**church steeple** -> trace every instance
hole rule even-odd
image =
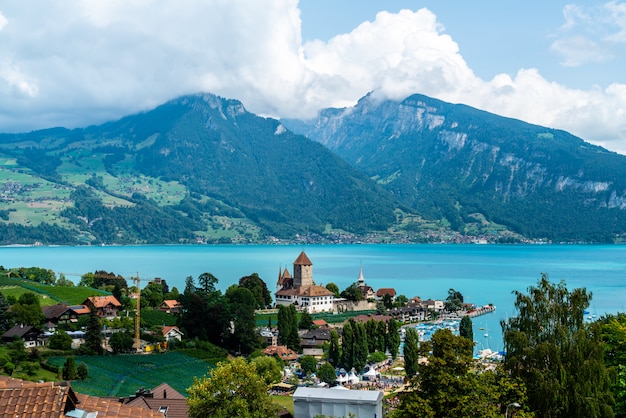
[[[362,263],[360,266],[360,271],[359,276],[357,282],[358,287],[364,287],[365,285],[364,278],[362,270]]]

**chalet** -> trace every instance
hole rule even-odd
[[[376,293],[376,300],[378,301],[383,300],[383,299],[387,294],[390,297],[392,302],[395,301],[396,293],[396,292],[394,288],[379,288]]]
[[[330,342],[330,329],[314,329],[308,331],[300,336],[301,342],[300,342],[304,355],[321,356],[323,355],[323,351],[324,343]]]
[[[276,356],[286,363],[292,361],[298,360],[298,354],[294,351],[285,346],[271,345],[273,346],[269,346],[262,350],[265,355],[272,356]]]
[[[165,341],[169,341],[176,340],[181,341],[183,336],[183,334],[179,329],[177,326],[164,326],[162,331],[165,339]]]
[[[176,300],[164,300],[158,309],[169,314],[175,314],[180,312],[182,308],[182,306],[180,302]]]
[[[7,331],[2,335],[2,342],[9,343],[15,340],[15,338],[19,338],[23,340],[25,348],[29,348],[44,345],[43,333],[35,327],[28,325],[16,325]]]
[[[93,296],[86,299],[82,304],[86,306],[91,310],[95,311],[99,317],[104,317],[108,318],[117,316],[118,312],[122,305],[114,296],[111,295],[107,296]]]
[[[79,315],[87,314],[91,311],[85,305],[77,305],[71,306],[64,304],[58,304],[54,305],[41,307],[46,320],[46,326],[50,332],[54,332],[55,329],[60,326],[65,329],[70,325],[78,322]]]
[[[276,305],[288,305],[292,304],[302,310],[312,313],[327,311],[332,311],[334,308],[334,293],[322,286],[314,285],[313,278],[312,263],[304,252],[303,251],[293,263],[293,277],[285,267],[285,272],[279,271],[279,276],[277,284],[277,290],[275,294]]]

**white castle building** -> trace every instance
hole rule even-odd
[[[275,296],[276,305],[288,305],[293,304],[298,308],[313,313],[325,311],[332,311],[334,308],[334,293],[322,286],[315,285],[313,281],[312,263],[304,252],[303,251],[293,263],[293,277],[286,267],[283,272],[279,271],[279,274]]]

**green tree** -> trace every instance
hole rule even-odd
[[[300,364],[302,371],[306,374],[313,373],[317,371],[317,361],[314,356],[309,355],[305,355],[300,358]]]
[[[257,273],[254,273],[249,276],[244,276],[239,279],[239,286],[243,287],[251,291],[255,299],[256,303],[256,309],[262,309],[272,305],[272,298],[270,293],[265,282],[259,277]]]
[[[414,376],[417,372],[419,356],[420,356],[419,349],[419,335],[415,328],[411,327],[406,328],[404,349],[403,347],[404,355],[405,371],[407,376],[410,377]]]
[[[142,307],[151,307],[155,308],[159,307],[162,303],[164,299],[163,290],[163,285],[155,283],[149,283],[141,292],[141,303]],[[115,288],[119,290],[119,287]]]
[[[349,370],[353,367],[354,363],[354,331],[352,325],[353,321],[347,321],[343,327],[341,347],[341,364],[345,369]]]
[[[394,304],[396,306],[402,307],[406,305],[407,302],[408,304],[408,299],[406,295],[401,294],[396,296]]]
[[[11,307],[11,314],[15,323],[34,326],[33,327],[38,328],[42,326],[45,320],[42,309],[40,305],[39,299],[33,292],[26,292],[19,296],[17,303]]]
[[[297,319],[295,307],[294,305],[287,305],[289,306],[280,305],[277,317],[277,326],[279,334],[278,337],[280,343],[297,352],[300,352],[300,339],[298,333]]]
[[[127,352],[133,349],[134,341],[134,337],[132,333],[125,331],[120,332],[114,332],[109,339],[108,343],[111,348],[115,354]]]
[[[317,373],[317,377],[323,382],[327,383],[330,386],[334,386],[337,377],[335,368],[329,363],[323,363],[320,367]]]
[[[336,298],[340,297],[340,293],[339,288],[335,283],[330,282],[325,286],[327,290],[332,291]]]
[[[51,335],[48,340],[48,348],[55,350],[70,350],[72,343],[72,337],[65,331],[61,329],[57,329],[54,334]]]
[[[365,366],[367,362],[368,353],[368,345],[367,334],[364,322],[353,322],[352,326],[353,326],[354,337],[353,341],[354,347],[353,351],[354,355],[353,360],[353,367],[358,371],[362,370]]]
[[[445,307],[447,311],[454,312],[459,310],[462,308],[464,299],[461,293],[451,288],[448,292],[448,297],[446,298]]]
[[[377,324],[376,334],[375,341],[375,350],[380,352],[385,353],[386,349],[386,343],[387,323],[384,321],[378,321]]]
[[[328,362],[334,367],[338,366],[340,361],[340,350],[338,334],[336,330],[332,329],[330,332],[330,338],[328,356]]]
[[[194,377],[194,383],[187,389],[188,397],[189,414],[190,418],[230,418],[234,417],[247,418],[266,418],[275,416],[276,409],[268,392],[266,383],[263,377],[259,376],[254,365],[249,363],[243,358],[236,358],[228,362],[221,362],[204,377],[200,379]]]
[[[397,320],[391,319],[387,325],[386,344],[386,348],[389,353],[394,361],[397,356],[401,340],[400,341],[399,328],[399,324]]]
[[[76,378],[76,364],[75,359],[72,355],[66,359],[66,360],[63,367],[62,374],[63,379],[68,381],[75,380]]]
[[[343,291],[340,294],[341,297],[351,301],[359,301],[364,299],[365,297],[363,293],[356,283],[354,283],[349,286]]]
[[[313,320],[312,316],[307,312],[309,311],[303,311],[300,316],[300,320],[298,326],[299,329],[308,330],[313,329],[314,325],[313,324]]]
[[[280,382],[283,375],[283,370],[282,361],[278,358],[267,356],[260,356],[255,358],[251,361],[254,365],[256,369],[258,375],[262,377],[265,381],[268,386],[272,384]]]
[[[0,335],[7,331],[7,330],[11,328],[12,322],[11,318],[10,305],[4,296],[0,291]]]
[[[86,364],[82,362],[78,364],[77,368],[76,377],[81,380],[85,380],[89,375],[89,371],[87,366]]]
[[[547,274],[543,274],[536,286],[529,286],[527,295],[515,290],[517,316],[501,322],[506,353],[505,366],[512,376],[524,381],[528,389],[529,405],[539,416],[562,417],[613,417],[609,375],[604,362],[604,345],[601,340],[601,332],[597,324],[590,325],[584,322],[584,311],[589,305],[592,296],[582,287],[569,292],[563,280],[557,285],[550,282]]]
[[[229,338],[229,344],[232,349],[244,354],[248,354],[252,352],[256,346],[258,341],[255,330],[256,325],[255,316],[255,297],[249,289],[236,285],[232,285],[227,291],[225,296],[229,307],[233,328]]]
[[[420,355],[427,357],[427,362],[417,365],[418,372],[410,381],[410,389],[401,398],[401,403],[392,415],[393,418],[424,417],[500,417],[504,414],[506,406],[514,402],[524,405],[526,401],[524,385],[508,376],[502,369],[484,370],[472,359],[473,345],[468,339],[454,335],[447,329],[435,331],[430,342],[422,343],[419,349]],[[516,417],[528,416],[524,412],[517,411]]]
[[[80,351],[86,354],[93,354],[97,355],[103,353],[101,327],[100,320],[98,316],[93,309],[89,314],[85,332],[84,341],[80,348]]]
[[[472,320],[471,319],[468,315],[466,315],[461,319],[459,327],[459,335],[468,339],[473,342],[474,341],[473,332]]]

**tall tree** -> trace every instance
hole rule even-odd
[[[589,305],[591,294],[581,287],[569,292],[564,281],[556,285],[550,282],[547,275],[543,274],[536,286],[529,286],[527,295],[516,290],[516,308],[519,315],[501,322],[506,353],[505,366],[512,376],[521,378],[527,385],[530,408],[540,416],[563,417],[613,417],[609,375],[604,362],[604,346],[601,340],[601,332],[584,322],[584,311]]]
[[[298,325],[298,329],[308,330],[312,329],[314,327],[313,323],[313,319],[311,315],[308,311],[305,311],[301,313],[300,318]]]
[[[193,418],[229,418],[233,417],[248,418],[264,418],[276,416],[276,409],[267,390],[266,380],[258,374],[255,365],[249,363],[244,359],[239,357],[227,362],[221,362],[204,377],[200,379],[194,377],[194,383],[187,390],[188,394],[189,416]]]
[[[391,356],[394,361],[397,356],[400,344],[400,336],[398,332],[399,330],[399,324],[396,320],[392,319],[387,323],[386,347],[389,352]]]
[[[256,303],[256,309],[262,309],[267,307],[272,304],[272,298],[270,293],[265,282],[261,279],[257,273],[254,273],[248,276],[241,277],[239,281],[239,286],[243,287],[251,291],[255,299]]]
[[[448,295],[446,299],[445,306],[446,310],[453,312],[460,310],[462,307],[464,299],[462,294],[454,289],[450,288],[448,292]]]
[[[340,361],[340,351],[338,334],[336,330],[332,329],[330,332],[330,339],[328,355],[328,362],[334,367],[338,366]]]
[[[461,319],[459,327],[459,332],[460,336],[464,337],[470,340],[470,341],[474,341],[473,332],[473,327],[471,318],[467,315],[466,315]]]
[[[19,297],[17,302],[11,308],[11,314],[15,323],[19,324],[30,325],[34,327],[38,327],[42,326],[45,320],[38,297],[33,292],[26,292]]]
[[[419,335],[416,329],[412,327],[407,327],[405,335],[405,341],[403,351],[406,375],[410,377],[414,376],[417,372],[418,361],[420,356],[419,349]]]
[[[232,285],[227,291],[225,296],[228,303],[231,316],[231,322],[234,328],[231,333],[229,340],[231,349],[236,350],[240,353],[245,354],[251,353],[257,345],[257,340],[255,330],[256,325],[255,316],[255,297],[249,289],[236,285]]]
[[[353,367],[354,363],[354,332],[351,321],[347,321],[343,327],[341,349],[341,364],[345,369],[349,370]]]
[[[280,305],[279,308],[277,319],[278,336],[280,343],[297,352],[300,352],[300,341],[298,333],[297,315],[294,305],[287,305],[289,306]]]
[[[426,357],[427,361],[417,366],[418,373],[409,381],[411,389],[401,396],[401,402],[392,415],[393,418],[425,417],[487,417],[491,418],[502,417],[506,411],[506,406],[515,402],[526,406],[525,390],[524,385],[499,369],[493,370],[483,370],[472,358],[473,345],[468,339],[453,335],[449,329],[442,329],[435,332],[430,341],[421,344],[419,350],[420,355]],[[515,415],[519,417],[527,416],[523,410]]]
[[[367,363],[368,351],[368,338],[364,322],[354,322],[351,318],[353,328],[354,336],[353,342],[354,346],[353,353],[354,351],[353,366],[358,372],[362,370]]]
[[[101,327],[100,320],[96,312],[92,310],[89,315],[84,337],[84,342],[81,346],[81,351],[87,354],[103,354]]]
[[[11,318],[10,305],[4,296],[0,291],[0,334],[2,334],[10,328],[12,324]]]

